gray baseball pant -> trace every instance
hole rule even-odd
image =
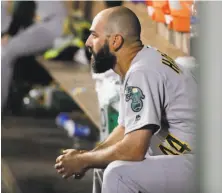
[[[140,162],[116,161],[110,163],[103,173],[102,170],[95,169],[94,174],[93,193],[155,193],[190,193],[195,192],[195,183],[194,156],[192,155],[177,156],[165,155],[159,156],[151,156]],[[102,178],[102,186],[101,188],[100,183]]]
[[[34,24],[18,34],[10,39],[10,40],[6,46],[2,46],[1,65],[1,79],[2,83],[1,87],[1,95],[2,99],[1,103],[2,107],[6,103],[9,92],[10,85],[13,73],[13,65],[15,61],[18,57],[31,55],[45,50],[53,46],[53,41],[58,37],[62,35],[62,26],[64,17],[54,16],[47,21],[40,23]]]

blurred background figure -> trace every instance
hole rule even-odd
[[[69,14],[72,10],[72,6],[71,1],[64,2],[60,1],[17,1],[13,2],[9,0],[8,2],[4,2],[6,11],[12,13],[12,18],[10,23],[6,21],[5,28],[6,28],[2,36],[1,41],[2,55],[1,59],[2,81],[2,110],[6,104],[9,92],[9,90],[13,74],[14,64],[16,60],[20,57],[34,55],[44,51],[52,46],[55,39],[56,38],[62,35],[63,29],[63,21]]]
[[[7,8],[7,7],[9,4],[9,3],[5,1],[1,1],[1,36],[3,35],[6,30],[7,30],[11,20],[11,16]]]

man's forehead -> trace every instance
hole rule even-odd
[[[91,28],[90,30],[93,31],[98,32],[96,31],[101,31],[104,27],[105,20],[104,19],[101,14],[98,14],[94,19],[92,23]]]

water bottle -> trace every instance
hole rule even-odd
[[[56,123],[59,127],[63,127],[65,122],[69,120],[69,116],[65,113],[60,113],[56,118]]]
[[[71,119],[70,119],[68,115],[64,113],[61,113],[56,119],[56,123],[61,127],[65,129],[67,132],[69,137],[75,137],[86,138],[90,136],[91,132],[90,128],[88,126],[82,125],[76,123]]]
[[[82,138],[89,137],[91,132],[90,133],[90,128],[88,126],[82,125],[76,123],[72,120],[68,119],[70,120],[65,121],[64,125],[64,129],[68,132],[69,137],[73,137],[73,136]]]

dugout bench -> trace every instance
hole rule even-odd
[[[43,59],[43,57],[37,57],[38,62],[45,68],[56,82],[60,85],[63,90],[68,93],[86,114],[97,128],[100,128],[100,118],[98,106],[98,101],[96,92],[94,88],[95,84],[95,81],[93,80],[91,75],[89,66],[88,66],[77,64],[73,62],[53,61],[48,61]],[[78,89],[81,90],[83,87],[84,91],[80,92],[82,91],[76,93],[74,89]]]

